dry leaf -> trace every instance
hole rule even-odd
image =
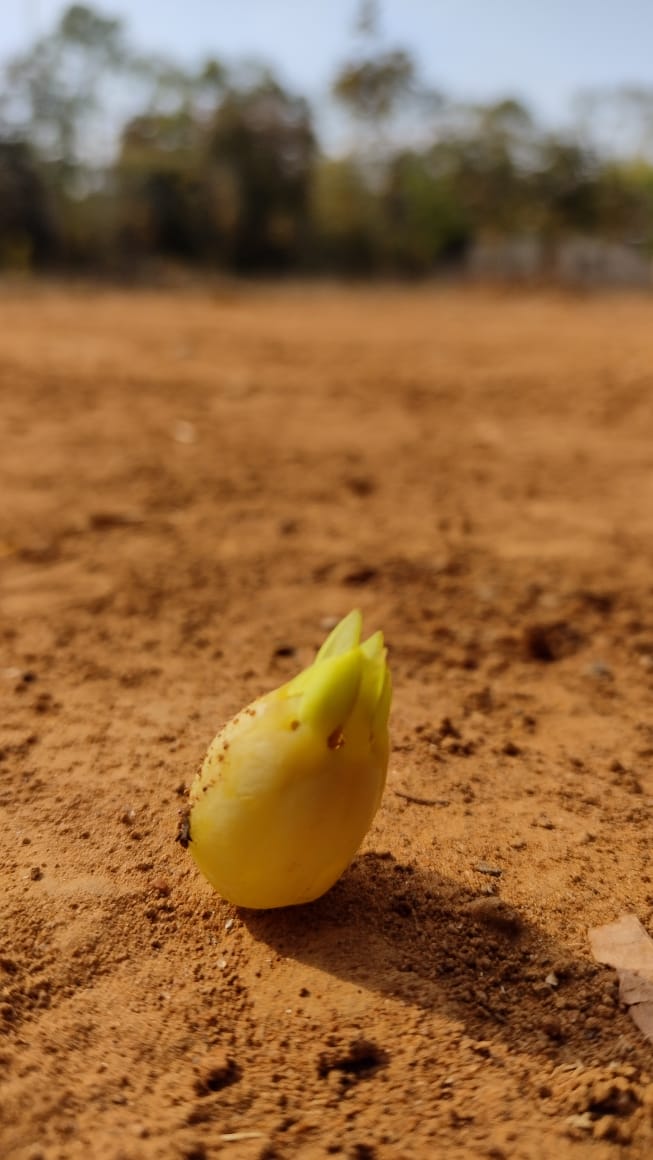
[[[597,961],[614,967],[617,971],[620,987],[620,1000],[627,1005],[632,1019],[645,1036],[653,1041],[653,941],[635,915],[625,914],[614,922],[589,930],[589,937],[593,955]]]
[[[652,998],[647,1002],[640,1003],[629,1007],[629,1014],[639,1029],[649,1040],[653,1041],[653,986],[651,992]]]

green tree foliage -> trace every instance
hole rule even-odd
[[[615,163],[606,167],[601,189],[604,206],[603,218],[610,222],[613,236],[621,236],[645,248],[653,255],[653,166],[641,159],[635,159],[629,162]]]
[[[528,174],[532,172],[537,158],[537,139],[535,127],[527,109],[515,100],[505,100],[486,106],[473,106],[456,109],[453,124],[445,129],[428,151],[432,168],[449,190],[449,194],[470,226],[477,230],[480,226],[485,233],[501,234],[532,227],[531,215],[534,209],[528,183]]]
[[[124,128],[114,174],[118,212],[117,228],[119,245],[123,252],[142,255],[157,254],[193,261],[199,260],[208,252],[206,195],[202,162],[202,144],[200,127],[191,112],[183,109],[169,114],[153,113],[136,116]]]
[[[418,151],[406,151],[394,157],[389,165],[381,197],[384,214],[384,237],[385,265],[390,269],[409,274],[424,274],[434,270],[440,264],[460,260],[472,240],[472,220],[460,199],[455,196],[453,185],[446,175],[440,174],[431,157]]]
[[[544,212],[541,224],[543,231],[550,235],[558,236],[567,233],[595,234],[600,224],[601,208],[600,197],[601,177],[599,169],[592,155],[577,143],[549,137],[541,143],[538,166],[533,176],[533,183],[538,193]]]
[[[237,270],[282,269],[299,264],[307,236],[311,179],[315,150],[315,140],[309,108],[305,100],[290,95],[271,77],[250,89],[228,91],[215,113],[209,127],[207,152],[220,232],[224,236],[228,260]]]
[[[0,140],[0,266],[26,269],[35,264],[44,264],[55,259],[57,246],[56,232],[47,191],[32,151],[25,141]]]
[[[314,267],[332,272],[340,271],[352,275],[368,275],[379,271],[384,233],[384,225],[381,204],[366,176],[365,169],[352,158],[336,159],[320,157],[314,170],[311,193],[312,244],[311,255]]]
[[[120,22],[102,16],[85,6],[73,5],[63,15],[52,33],[39,39],[29,51],[10,62],[6,70],[5,90],[0,109],[5,133],[27,139],[43,161],[56,171],[68,189],[93,153],[93,134],[103,117],[103,85],[127,66],[128,58]]]
[[[301,263],[308,228],[310,188],[315,142],[307,102],[290,95],[269,77],[248,88],[227,86],[207,113],[201,110],[201,96],[193,107],[189,101],[172,113],[145,114],[132,119],[124,129],[114,175],[120,203],[120,232],[123,248],[142,253],[160,253],[172,257],[227,266],[242,271],[285,268]],[[217,78],[213,67],[209,77],[204,70],[201,84],[216,84]]]
[[[378,124],[395,112],[413,93],[416,79],[415,66],[411,56],[403,50],[392,50],[371,58],[347,62],[338,73],[333,84],[333,94],[357,118],[364,122]]]

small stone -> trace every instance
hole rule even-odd
[[[222,1090],[239,1081],[242,1075],[242,1070],[236,1061],[224,1051],[215,1048],[208,1057],[195,1083],[195,1091],[198,1096],[203,1097]]]
[[[477,1040],[475,1041],[471,1041],[469,1045],[471,1051],[485,1058],[490,1058],[492,1055],[492,1043],[488,1040]]]
[[[185,420],[180,419],[174,424],[172,434],[175,442],[185,445],[193,445],[197,440],[197,433],[194,424]]]
[[[500,867],[493,866],[484,861],[481,861],[474,866],[475,871],[482,874],[494,877],[502,877],[503,871]]]
[[[43,877],[43,872],[39,866],[33,866],[30,871],[30,879],[33,881],[40,881]]]
[[[517,756],[521,754],[521,750],[519,746],[511,740],[505,742],[502,750],[503,754],[509,756]]]
[[[339,622],[340,617],[334,616],[325,616],[319,622],[320,627],[323,631],[330,632]]]
[[[282,643],[275,648],[274,651],[273,656],[277,658],[290,658],[294,656],[296,652],[295,646],[289,643]]]
[[[517,936],[524,926],[520,914],[501,899],[495,896],[477,898],[468,903],[465,908],[472,919],[508,935]]]
[[[548,830],[553,830],[556,828],[555,823],[546,815],[542,814],[532,821],[532,826]]]
[[[542,1029],[549,1038],[556,1041],[561,1041],[564,1037],[561,1021],[558,1016],[553,1015],[546,1017],[542,1023]]]
[[[588,1111],[583,1113],[571,1115],[565,1121],[568,1126],[578,1132],[592,1132],[594,1124],[591,1114]]]
[[[595,1140],[606,1140],[622,1144],[629,1144],[631,1140],[631,1131],[627,1123],[623,1122],[616,1115],[604,1115],[593,1125],[593,1135]]]

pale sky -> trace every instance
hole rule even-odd
[[[583,89],[624,84],[653,85],[653,0],[382,0],[382,42],[412,50],[426,79],[456,99],[486,99],[510,94],[525,100],[545,121],[563,122],[573,93]],[[93,7],[123,19],[130,40],[140,48],[172,55],[188,63],[210,54],[227,60],[251,56],[269,61],[286,84],[316,99],[325,91],[337,65],[354,47],[353,27],[358,0],[101,0]],[[46,31],[66,6],[65,0],[0,0],[0,59],[26,47],[36,34]]]

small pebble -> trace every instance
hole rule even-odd
[[[174,425],[172,434],[175,442],[185,445],[193,445],[197,440],[197,433],[194,424],[184,420],[178,420]]]
[[[521,748],[511,740],[505,742],[502,750],[503,754],[509,756],[517,756],[521,754]]]
[[[495,877],[501,877],[503,873],[502,869],[491,865],[484,861],[481,861],[474,866],[474,870],[479,873]]]
[[[339,618],[336,616],[326,616],[321,619],[319,623],[321,629],[328,632],[332,630],[339,622]]]
[[[556,828],[554,822],[546,815],[541,815],[532,821],[532,826],[548,830],[553,830]]]
[[[498,897],[480,897],[473,900],[465,906],[466,911],[474,920],[496,929],[505,934],[515,936],[519,934],[523,927],[522,919],[518,912]]]

